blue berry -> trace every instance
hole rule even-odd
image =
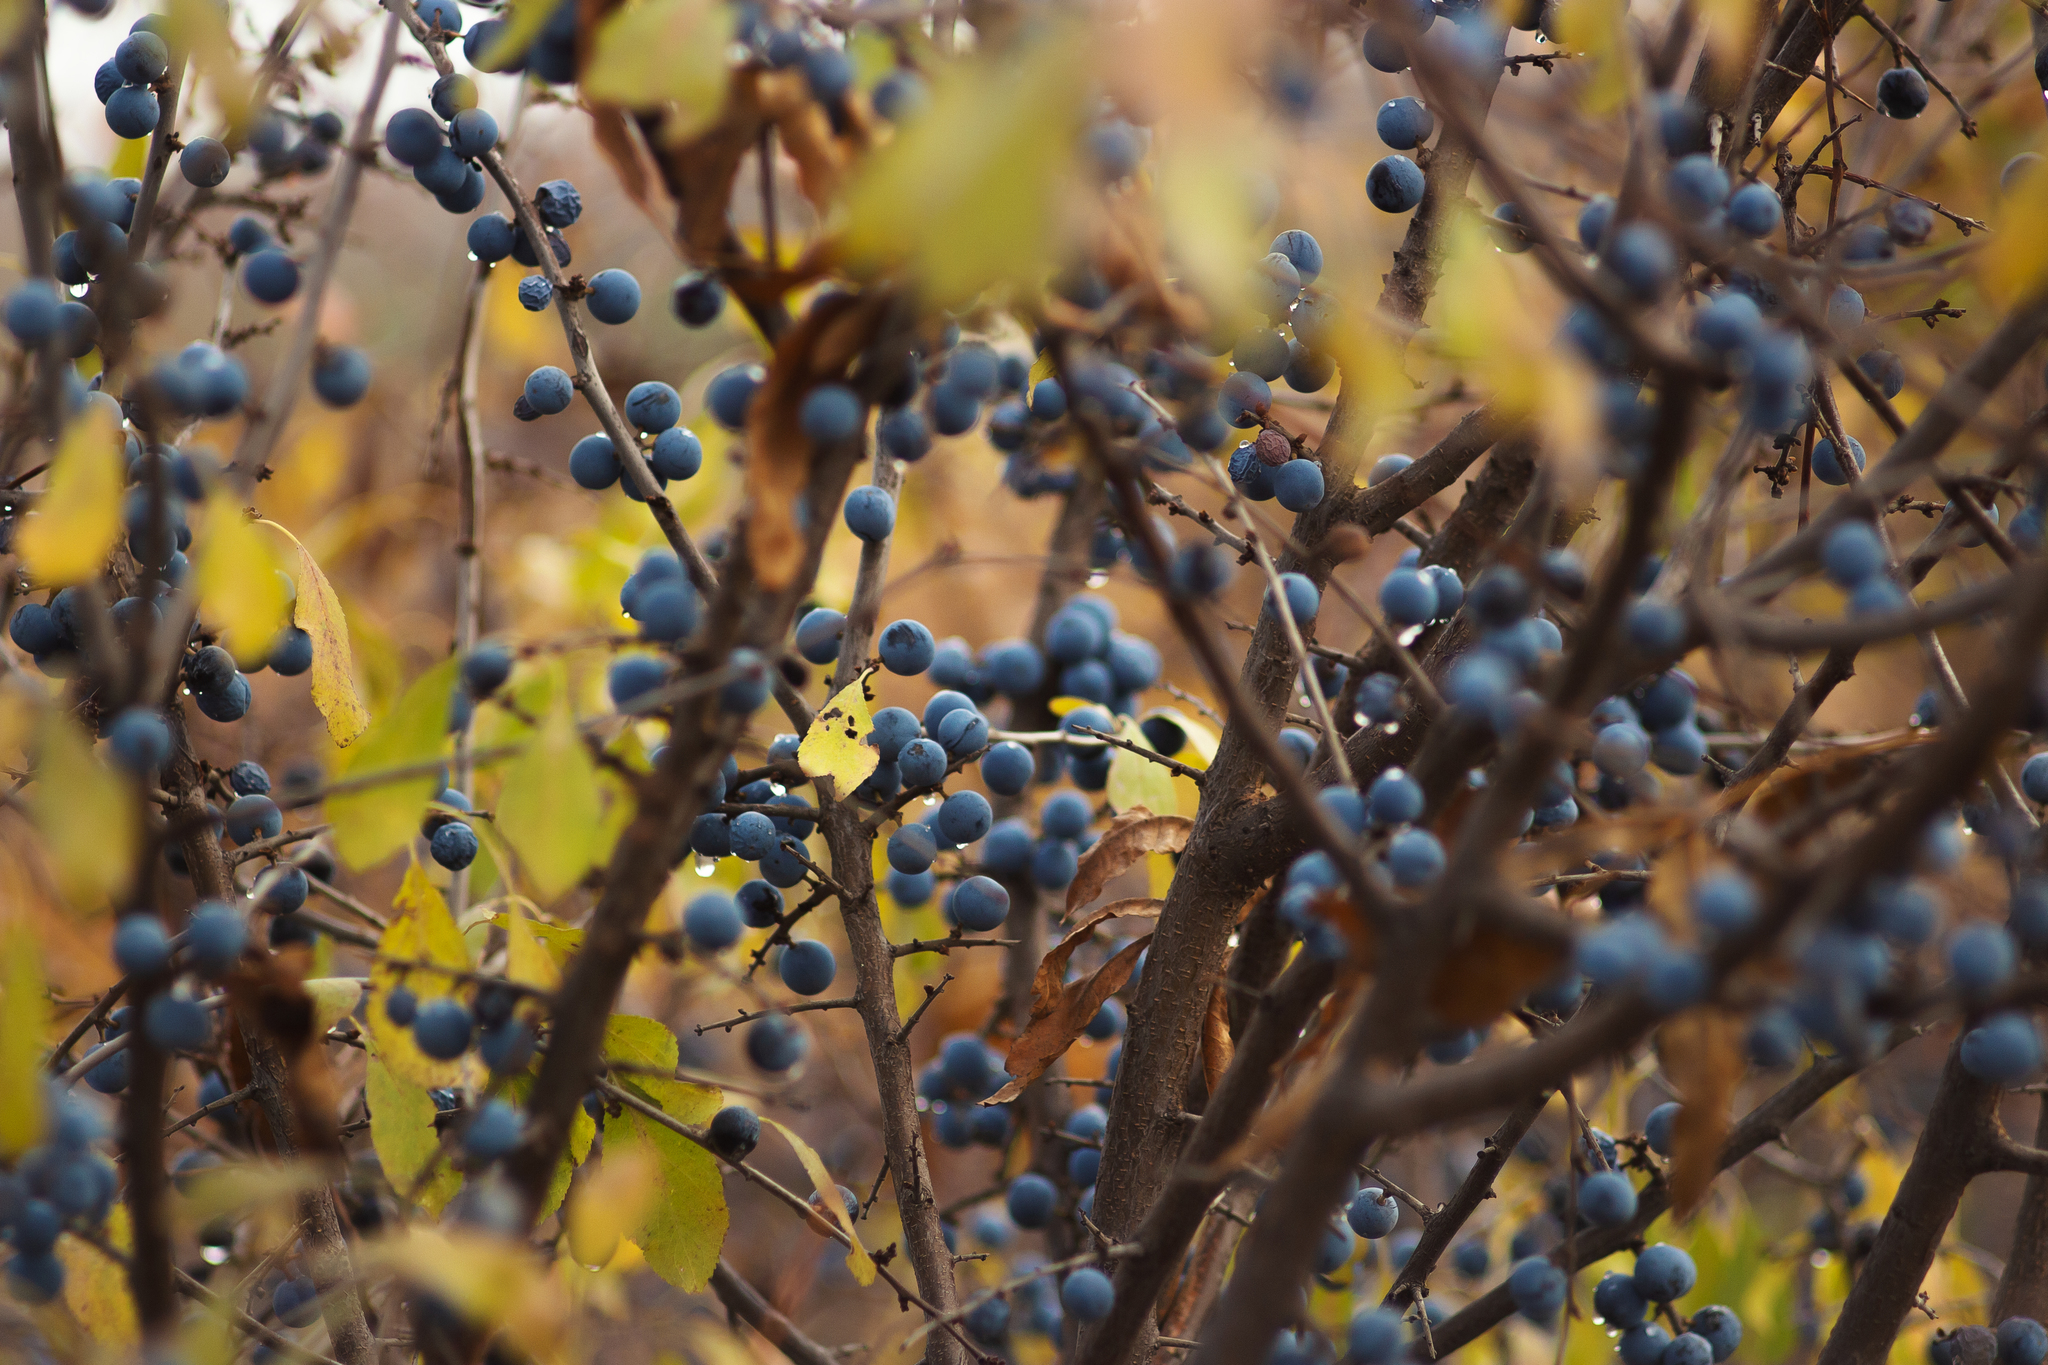
[[[511,257],[518,238],[518,229],[511,219],[496,213],[481,216],[471,221],[466,238],[468,248],[478,261],[488,264]]]
[[[962,882],[949,901],[952,917],[959,927],[970,932],[987,932],[999,928],[1007,917],[1010,899],[1007,890],[991,878],[977,875]]]
[[[541,312],[550,306],[553,298],[553,287],[544,275],[530,275],[522,279],[517,288],[517,297],[522,307],[528,312]]]
[[[169,965],[171,954],[169,938],[161,922],[153,913],[135,913],[124,916],[120,921],[113,938],[112,953],[115,963],[123,973],[132,976],[150,976],[161,972]]]
[[[418,1004],[412,1025],[415,1043],[427,1056],[436,1060],[451,1061],[463,1055],[470,1047],[474,1029],[474,1019],[468,1007],[452,996],[439,996]]]
[[[890,672],[902,676],[916,676],[931,668],[938,647],[929,628],[918,621],[905,618],[892,622],[878,636],[877,650],[883,664]],[[849,502],[849,518],[853,512]]]
[[[984,784],[999,795],[1014,796],[1024,791],[1029,784],[1035,771],[1035,762],[1029,750],[1014,741],[1005,741],[991,748],[981,759],[980,770]]]
[[[1665,1243],[1657,1243],[1647,1248],[1637,1256],[1633,1271],[1634,1287],[1645,1299],[1653,1303],[1668,1303],[1683,1297],[1693,1287],[1697,1274],[1693,1261],[1683,1250]]]
[[[1006,1207],[1012,1221],[1017,1227],[1029,1230],[1044,1228],[1050,1223],[1058,1201],[1057,1188],[1045,1176],[1028,1172],[1015,1178],[1006,1192]]]
[[[1346,1210],[1346,1218],[1352,1231],[1360,1237],[1372,1240],[1384,1238],[1394,1231],[1399,1221],[1399,1206],[1393,1197],[1378,1187],[1364,1187],[1355,1195]]]
[[[555,366],[541,366],[533,371],[526,380],[523,389],[524,399],[533,410],[542,415],[554,415],[566,410],[574,398],[574,383],[566,372]]]
[[[706,407],[720,425],[736,433],[744,428],[747,411],[756,392],[766,374],[759,365],[735,365],[720,372],[710,381],[705,394]]]
[[[844,511],[846,526],[860,539],[870,542],[880,542],[887,539],[895,527],[896,506],[886,491],[873,485],[863,485],[848,494]]]
[[[281,304],[289,300],[296,292],[299,282],[299,267],[290,255],[278,248],[264,248],[253,253],[243,263],[241,276],[244,287],[251,296],[264,303]]]
[[[828,946],[815,940],[798,940],[785,950],[778,965],[778,972],[785,986],[801,996],[816,996],[830,988],[836,976],[836,959]]]
[[[360,401],[367,391],[372,375],[370,362],[364,353],[352,347],[324,347],[316,357],[312,378],[315,391],[321,400],[334,407],[349,407]]]
[[[436,863],[450,871],[459,871],[468,867],[476,858],[480,845],[474,831],[466,824],[458,820],[444,825],[435,832],[430,842],[430,853]]]
[[[629,391],[623,410],[626,420],[641,432],[658,432],[674,427],[681,417],[681,399],[672,387],[660,381],[642,381]]]
[[[610,325],[620,325],[634,317],[641,303],[641,291],[637,280],[624,270],[614,268],[597,272],[588,281],[585,303],[592,316],[598,321]]]
[[[1400,214],[1408,212],[1420,203],[1426,187],[1426,180],[1420,168],[1408,157],[1396,154],[1381,159],[1368,172],[1366,184],[1368,198],[1374,207],[1389,214]]]

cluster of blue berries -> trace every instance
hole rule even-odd
[[[46,1092],[44,1127],[35,1145],[18,1155],[11,1168],[0,1166],[0,1238],[13,1250],[3,1269],[6,1287],[15,1300],[38,1305],[55,1299],[65,1289],[65,1265],[56,1253],[57,1240],[66,1229],[95,1234],[102,1228],[118,1194],[119,1179],[113,1165],[99,1149],[109,1135],[100,1116],[89,1102],[51,1081]]]

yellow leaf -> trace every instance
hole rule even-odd
[[[439,1137],[434,1127],[436,1108],[427,1088],[395,1075],[382,1059],[373,1057],[368,1063],[365,1081],[365,1097],[370,1111],[372,1143],[387,1179],[403,1199],[439,1148]],[[436,1216],[460,1188],[461,1176],[444,1161],[419,1196],[421,1206]]]
[[[336,593],[309,551],[287,530],[276,522],[263,521],[291,541],[297,550],[296,596],[292,622],[311,637],[313,656],[311,690],[314,704],[326,720],[331,739],[339,746],[347,747],[369,727],[369,716],[356,691],[346,618]]]
[[[122,436],[113,418],[96,403],[67,425],[46,477],[45,491],[32,515],[21,522],[15,546],[38,586],[61,587],[97,577],[121,530],[120,507],[123,472],[120,454]]]
[[[804,772],[815,778],[831,778],[840,794],[850,794],[875,771],[879,763],[879,750],[866,742],[874,727],[870,708],[873,698],[868,683],[877,666],[870,665],[828,701],[815,717],[799,747],[798,760]]]
[[[130,784],[98,762],[85,735],[69,715],[52,709],[40,729],[41,746],[32,803],[57,880],[75,909],[94,908],[127,891],[137,840],[135,796]]]
[[[1218,741],[1216,732],[1201,722],[1193,720],[1176,707],[1167,706],[1148,709],[1140,719],[1147,720],[1157,717],[1166,719],[1182,732],[1184,739],[1182,747],[1168,754],[1191,767],[1205,769],[1214,758]]]
[[[544,990],[552,990],[559,983],[560,971],[558,964],[536,934],[533,920],[516,903],[500,918],[507,929],[507,976],[510,981]]]
[[[588,98],[638,109],[664,105],[669,112],[665,132],[678,140],[692,135],[719,112],[728,80],[726,51],[732,39],[732,8],[715,0],[646,0],[612,12],[597,28],[590,57],[581,77],[581,88]]]
[[[289,594],[277,571],[279,566],[273,543],[258,532],[231,493],[218,487],[208,498],[205,523],[193,550],[193,578],[203,616],[221,630],[223,645],[239,659],[261,659],[267,654],[285,618]]]
[[[42,1137],[44,1088],[39,1074],[43,1042],[49,1025],[49,1004],[37,937],[26,919],[16,920],[0,942],[5,952],[0,966],[0,1054],[0,1094],[9,1097],[0,1107],[0,1157],[12,1158],[34,1146]]]
[[[510,0],[505,15],[505,25],[485,55],[486,69],[498,69],[509,60],[525,55],[545,24],[558,7],[556,0]]]
[[[372,1271],[389,1270],[445,1299],[464,1319],[503,1332],[510,1346],[539,1362],[563,1360],[571,1310],[562,1276],[545,1272],[522,1239],[501,1237],[475,1228],[441,1229],[416,1222],[391,1236],[364,1243],[358,1265]]]
[[[352,977],[329,977],[307,980],[303,984],[313,1003],[313,1036],[317,1039],[354,1010],[363,995],[363,981]]]
[[[559,699],[540,732],[506,770],[496,820],[541,904],[550,903],[577,883],[593,863],[603,817],[595,764],[577,729],[566,694]]]
[[[424,961],[464,970],[471,966],[463,938],[439,892],[431,884],[416,861],[409,868],[393,906],[406,912],[392,922],[379,940],[379,960],[372,965],[370,976],[371,1003],[366,1013],[368,1031],[375,1050],[394,1075],[424,1087],[450,1086],[461,1080],[461,1062],[440,1062],[419,1051],[410,1029],[391,1023],[383,1005],[389,994],[401,982],[413,991],[421,1003],[453,993],[457,980],[439,971],[402,969],[391,961]]]
[[[239,126],[247,121],[254,84],[241,65],[239,52],[229,27],[228,13],[211,0],[171,0],[168,10],[170,25],[167,36],[176,50],[190,52],[194,74],[191,79],[194,86],[202,76],[226,123]]]
[[[1157,814],[1176,814],[1178,797],[1170,770],[1140,755],[1124,749],[1113,749],[1106,786],[1106,798],[1113,812],[1120,812],[1141,806]],[[1148,751],[1153,749],[1138,724],[1129,717],[1119,717],[1117,729],[1119,737]]]
[[[1034,38],[1005,46],[1000,54],[955,62],[935,81],[930,104],[869,162],[848,194],[845,245],[851,259],[871,269],[906,261],[921,274],[928,300],[943,307],[963,304],[996,282],[1036,280],[1057,257],[1060,207],[1072,172],[1073,149],[1086,116],[1089,64],[1079,30],[1057,28],[1049,19]]]
[[[608,1152],[604,1160],[586,1177],[567,1213],[567,1240],[570,1254],[582,1265],[600,1269],[611,1261],[623,1239],[638,1233],[660,1181],[652,1145],[632,1143]]]
[[[703,1290],[717,1264],[729,1219],[718,1161],[693,1142],[630,1108],[607,1128],[607,1163],[621,1150],[645,1153],[658,1177],[660,1191],[637,1242],[650,1268],[686,1293]]]
[[[720,1089],[656,1076],[634,1075],[627,1083],[670,1116],[683,1123],[697,1125],[707,1124],[724,1105],[723,1093]]]
[[[538,943],[546,954],[558,979],[560,970],[581,946],[584,934],[581,930],[559,926],[542,920],[528,918],[525,932]],[[510,914],[497,914],[492,917],[492,923],[507,930],[510,936]],[[522,898],[515,898],[514,903],[531,910],[531,903]],[[516,974],[511,979],[518,980],[524,979]],[[487,827],[491,822],[481,822]],[[538,984],[530,981],[526,984]]]
[[[73,1236],[61,1236],[55,1252],[66,1269],[62,1300],[92,1341],[103,1347],[131,1348],[139,1343],[139,1325],[125,1268],[93,1245]],[[124,1253],[132,1250],[133,1239],[126,1205],[117,1203],[109,1212],[102,1234],[109,1244]]]
[[[2048,176],[2038,164],[2031,171],[2021,174],[2011,192],[2002,198],[1994,232],[1980,256],[1979,279],[1989,298],[2016,299],[2038,287],[2048,271],[2048,242],[2029,227],[2042,221],[2039,215],[2048,211]]]
[[[360,744],[343,756],[337,779],[366,777],[426,763],[439,757],[445,749],[449,703],[460,662],[451,656],[418,678]],[[342,861],[357,869],[381,862],[415,838],[424,806],[437,792],[436,774],[430,771],[332,795],[324,803],[325,814],[334,828],[335,848]]]
[[[607,1021],[603,1056],[610,1062],[622,1062],[659,1072],[672,1072],[678,1063],[679,1049],[675,1036],[666,1025],[655,1019],[640,1016],[614,1015]]]
[[[857,1283],[864,1287],[872,1283],[876,1275],[876,1269],[872,1259],[865,1250],[845,1210],[837,1185],[814,1150],[799,1136],[777,1121],[764,1116],[762,1121],[783,1135],[798,1157],[819,1196],[817,1203],[822,1206],[823,1213],[845,1233],[852,1243],[846,1262]]]

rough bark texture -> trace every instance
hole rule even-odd
[[[1989,1318],[1995,1324],[2010,1316],[2026,1316],[2038,1321],[2048,1316],[2048,1171],[2028,1174],[2016,1218],[2013,1240]],[[2048,1148],[2048,1096],[2040,1100],[2034,1140],[2035,1148]]]

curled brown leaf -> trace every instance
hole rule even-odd
[[[1177,815],[1155,815],[1143,807],[1133,807],[1118,817],[1100,839],[1080,860],[1078,872],[1067,893],[1065,914],[1069,916],[1096,898],[1110,880],[1133,865],[1142,857],[1153,852],[1177,852],[1185,847],[1193,821]]]

